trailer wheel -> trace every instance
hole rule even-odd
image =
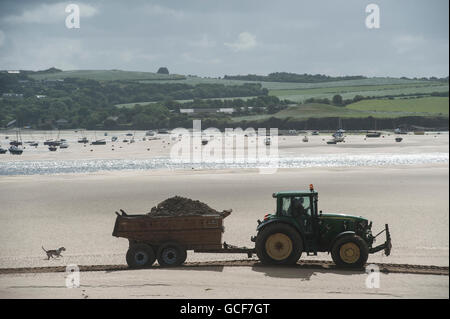
[[[184,263],[187,257],[187,252],[185,248],[178,244],[173,242],[169,242],[164,244],[159,247],[157,256],[158,262],[161,267],[171,267],[178,266]]]
[[[345,236],[337,240],[333,245],[331,253],[333,261],[338,267],[357,268],[362,268],[367,261],[368,257],[368,248],[366,243],[360,236],[356,235],[348,235],[350,236]]]
[[[127,263],[130,268],[142,268],[151,266],[155,262],[156,258],[153,248],[149,245],[141,243],[130,245],[126,255],[126,259]]]
[[[291,226],[283,223],[275,223],[277,224],[266,225],[258,234],[256,240],[256,252],[259,259],[263,264],[292,265],[298,261],[302,253],[303,247],[302,239],[299,233]]]

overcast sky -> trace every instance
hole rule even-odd
[[[132,0],[74,1],[32,1],[0,0],[0,69],[44,69],[52,66],[66,70],[75,69],[114,69],[148,71],[154,72],[161,66],[167,66],[171,73],[219,76],[234,74],[265,74],[279,71],[335,75],[399,76],[448,76],[449,34],[448,0],[399,0],[393,1],[333,0],[287,1],[237,0],[209,1],[205,0],[149,1]],[[78,4],[81,12],[80,29],[67,29],[65,23],[67,15],[65,8],[70,3]],[[367,29],[366,24],[366,5],[376,3],[380,9],[380,29]]]

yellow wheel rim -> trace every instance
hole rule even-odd
[[[343,261],[348,264],[352,264],[357,262],[359,260],[360,256],[360,248],[355,243],[349,242],[350,243],[343,244],[340,248],[340,256]]]
[[[266,241],[265,245],[266,251],[270,258],[279,261],[283,260],[287,258],[291,255],[293,247],[291,239],[286,235],[282,233],[276,233],[269,236]]]

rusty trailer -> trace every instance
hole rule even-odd
[[[249,258],[255,253],[254,249],[243,247],[242,248],[222,243],[222,235],[224,231],[224,218],[230,215],[231,211],[225,211],[219,214],[209,215],[158,216],[153,216],[145,214],[129,215],[122,210],[122,214],[116,213],[117,215],[112,236],[129,239],[129,248],[126,255],[127,264],[132,268],[142,268],[152,266],[157,259],[160,266],[166,267],[171,266],[178,266],[184,263],[187,257],[187,251],[190,250],[201,253],[234,253],[247,254]]]

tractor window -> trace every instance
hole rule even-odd
[[[291,216],[290,206],[291,204],[291,198],[282,198],[282,215],[285,216]]]
[[[305,214],[311,216],[311,203],[310,198],[311,197],[307,196],[302,198],[305,200],[303,201],[302,205],[305,210]]]
[[[288,216],[299,217],[303,215],[307,215],[311,216],[311,206],[310,197],[308,196],[300,197],[287,197],[282,199],[282,212],[281,212],[283,216]]]

